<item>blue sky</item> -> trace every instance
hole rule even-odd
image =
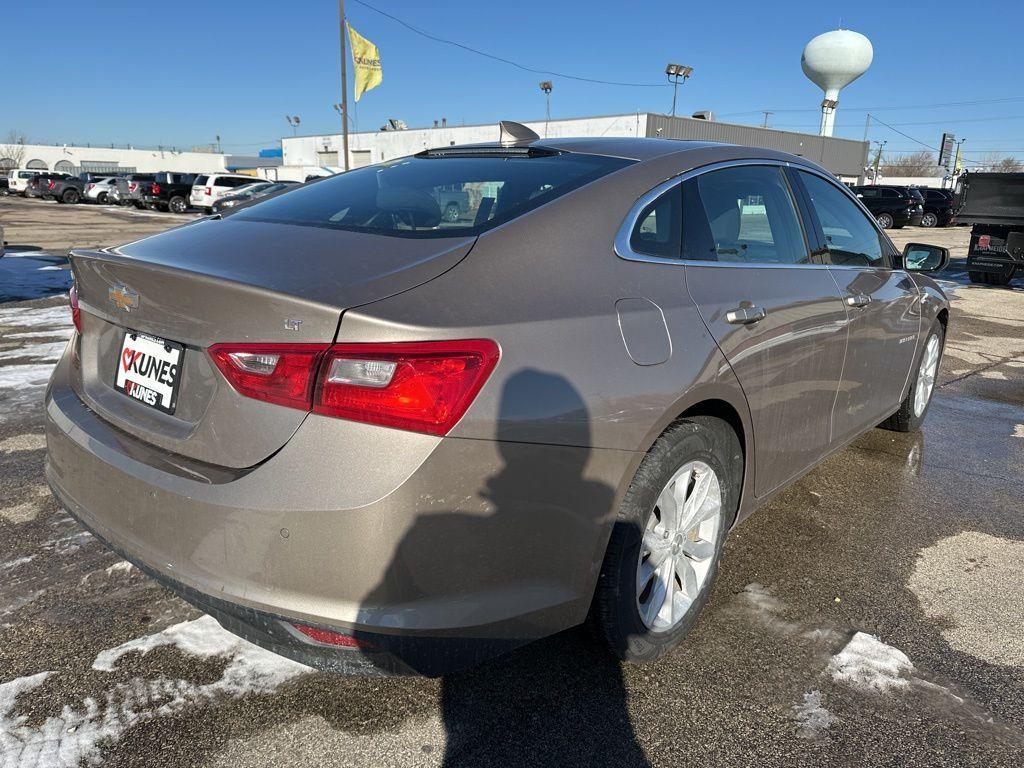
[[[696,72],[680,93],[680,114],[709,107],[723,120],[760,124],[767,108],[772,126],[816,133],[821,92],[803,76],[799,62],[802,47],[813,35],[841,25],[869,36],[875,46],[874,62],[869,72],[842,92],[836,135],[863,138],[866,109],[913,138],[935,147],[945,129],[967,138],[964,148],[974,160],[991,151],[1024,157],[1024,85],[1010,55],[1019,50],[1024,3],[978,0],[968,5],[937,0],[926,2],[644,2],[416,2],[412,0],[370,0],[372,4],[423,30],[533,67],[598,79],[660,84],[667,60],[692,65]],[[340,120],[330,105],[340,99],[336,1],[330,0],[227,0],[157,4],[122,0],[9,2],[4,13],[5,80],[0,103],[0,137],[13,128],[43,142],[188,146],[212,142],[218,133],[226,150],[250,153],[290,133],[284,114],[301,115],[301,133],[337,131]],[[552,117],[670,110],[671,88],[598,85],[531,73],[420,36],[354,0],[347,0],[347,16],[357,30],[380,46],[384,85],[366,94],[355,112],[360,130],[375,129],[388,117],[402,118],[411,126],[425,126],[444,116],[452,124],[544,117],[544,101],[537,82],[553,79]],[[876,123],[870,138],[888,141],[886,151],[911,152],[920,145]],[[990,102],[950,106],[930,106],[956,102]]]

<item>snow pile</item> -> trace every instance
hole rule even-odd
[[[908,657],[901,651],[884,643],[875,636],[857,631],[842,650],[835,654],[830,661],[827,669],[834,681],[847,684],[856,689],[868,692],[884,692],[896,688],[906,688],[909,684],[908,679],[914,671],[914,666]]]
[[[98,654],[93,664],[95,671],[114,672],[121,657],[133,652],[147,653],[155,648],[171,646],[190,656],[201,658],[227,658],[227,664],[219,680],[203,685],[184,680],[134,678],[114,685],[105,691],[100,702],[92,697],[86,697],[78,708],[65,705],[60,715],[50,717],[38,727],[28,726],[26,717],[13,713],[16,697],[41,685],[51,673],[45,672],[0,684],[0,766],[24,768],[59,766],[77,766],[83,761],[95,765],[100,761],[100,741],[115,742],[131,727],[158,717],[171,716],[192,705],[210,701],[220,696],[240,697],[249,694],[273,692],[283,683],[309,672],[310,668],[263,650],[223,630],[213,618],[205,616],[193,621],[176,624],[158,633],[133,640]]]
[[[26,346],[0,351],[0,360],[26,358],[45,361],[58,361],[67,346],[67,341],[50,342],[31,344]]]
[[[72,321],[70,309],[64,304],[56,307],[34,308],[15,307],[11,308],[0,308],[0,325],[9,326],[34,327],[49,326],[62,326],[71,327]]]

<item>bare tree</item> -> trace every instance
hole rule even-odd
[[[919,151],[919,152],[891,157],[884,157],[880,165],[880,171],[884,177],[923,177],[942,176],[946,171],[937,165],[934,154],[927,151]]]
[[[25,134],[12,129],[8,134],[4,142],[0,144],[0,168],[6,169],[22,167],[25,159],[27,138]]]

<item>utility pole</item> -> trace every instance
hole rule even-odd
[[[339,10],[339,17],[341,85],[341,92],[342,96],[341,103],[343,151],[344,160],[343,167],[345,171],[349,171],[349,147],[347,105],[347,69],[346,54],[347,50],[346,41],[346,24],[344,8],[344,0],[339,0],[338,4]]]
[[[868,140],[871,117],[870,113],[867,113],[865,125],[864,136],[863,141],[867,142]]]
[[[887,141],[876,141],[877,146],[877,150],[873,165],[874,172],[872,182],[874,184],[878,184],[879,169],[883,146],[884,147]]]
[[[768,118],[775,113],[768,110],[763,111],[764,119],[762,127],[767,128],[768,126]]]

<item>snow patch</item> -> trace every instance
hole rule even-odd
[[[117,573],[129,573],[133,568],[132,563],[125,561],[120,561],[104,569],[105,573],[111,576]]]
[[[28,327],[52,326],[70,327],[72,323],[71,313],[67,306],[62,305],[54,307],[34,308],[19,307],[11,308],[0,308],[0,325]]]
[[[847,684],[856,689],[869,692],[886,692],[892,689],[906,688],[909,684],[908,678],[914,671],[914,667],[909,658],[900,650],[883,642],[875,636],[857,631],[842,650],[835,654],[830,660],[827,670],[836,682]]]
[[[1024,438],[1024,424],[1015,424],[1014,429],[1013,436],[1019,438]]]
[[[53,368],[53,364],[20,364],[0,367],[0,389],[44,388],[47,383]]]
[[[0,360],[9,359],[27,358],[37,360],[58,361],[67,346],[67,340],[49,343],[33,344],[21,347],[0,351]]]
[[[46,439],[44,434],[32,432],[16,435],[0,441],[0,451],[6,452],[38,450],[46,447]]]
[[[70,326],[66,328],[56,328],[52,330],[42,331],[17,332],[4,334],[4,339],[52,338],[53,337],[59,337],[67,339],[72,336],[74,329]]]
[[[35,559],[36,555],[32,555],[26,556],[2,563],[0,563],[0,572],[10,571],[30,562]]]
[[[800,728],[800,734],[807,738],[812,738],[829,728],[836,720],[822,704],[822,696],[818,689],[804,694],[802,703],[793,705],[794,717]]]
[[[172,716],[190,706],[213,700],[221,696],[240,697],[247,694],[270,693],[287,681],[310,672],[310,668],[256,647],[222,629],[212,617],[204,616],[193,621],[176,624],[158,633],[133,640],[99,654],[93,664],[94,669],[111,673],[124,655],[136,651],[144,653],[161,646],[174,646],[184,653],[201,658],[222,657],[228,660],[221,678],[209,684],[201,685],[184,680],[134,678],[111,686],[99,698],[87,697],[76,707],[65,705],[59,715],[50,717],[38,727],[26,726],[27,718],[13,713],[17,694],[37,688],[50,673],[46,672],[0,685],[0,764],[30,768],[77,766],[83,762],[97,766],[101,760],[100,743],[115,743],[129,728],[158,717]]]

